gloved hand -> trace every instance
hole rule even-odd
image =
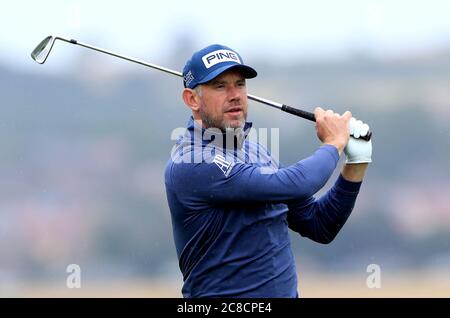
[[[369,126],[361,121],[356,119],[352,117],[349,123],[349,128],[351,136],[344,150],[346,157],[346,164],[351,164],[368,163],[372,162],[371,156],[372,154],[372,144],[371,140],[367,141],[362,139],[358,139],[358,137],[366,135],[369,131]]]

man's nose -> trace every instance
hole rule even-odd
[[[239,100],[240,100],[240,94],[239,87],[234,85],[233,85],[229,87],[228,92],[228,98],[230,101]]]

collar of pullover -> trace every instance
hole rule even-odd
[[[191,140],[191,145],[193,141],[194,143],[201,142],[202,146],[212,145],[225,149],[241,149],[247,136],[249,133],[252,126],[252,122],[246,122],[243,128],[228,129],[224,132],[216,128],[212,128],[206,129],[200,126],[191,116],[188,122],[187,127],[187,133]]]

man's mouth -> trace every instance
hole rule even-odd
[[[233,107],[229,109],[225,112],[230,114],[233,115],[237,115],[243,111],[241,107]]]

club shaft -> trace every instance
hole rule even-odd
[[[58,39],[87,48],[100,52],[113,56],[129,61],[146,66],[152,68],[171,74],[182,77],[182,73],[177,71],[172,70],[164,67],[149,63],[133,58],[127,57],[123,55],[118,54],[111,51],[100,48],[80,42],[76,40],[72,39],[68,40],[60,37]],[[248,94],[248,98],[251,100],[256,101],[280,110],[283,110],[283,104],[279,103],[263,98],[254,95]]]
[[[182,77],[182,73],[177,71],[176,71],[163,67],[153,64],[149,63],[133,58],[128,57],[100,48],[93,46],[92,46],[72,39],[67,42],[74,44],[87,48],[100,52],[113,56],[129,61],[146,66],[152,68],[171,74],[181,77]]]
[[[248,94],[248,98],[251,100],[259,102],[272,107],[275,108],[282,110],[282,104],[259,97],[254,95]]]
[[[60,37],[54,38],[73,44],[77,45],[97,51],[103,53],[126,60],[132,62],[155,69],[174,75],[179,77],[183,77],[182,73],[174,70],[150,63],[145,62],[140,60],[115,53],[111,51],[107,50],[83,43],[73,39],[67,39]],[[276,102],[263,98],[254,95],[248,94],[249,99],[272,107],[280,110],[303,118],[311,121],[315,122],[315,115],[310,112],[295,108]],[[370,132],[365,136],[360,138],[370,141],[372,133]]]

